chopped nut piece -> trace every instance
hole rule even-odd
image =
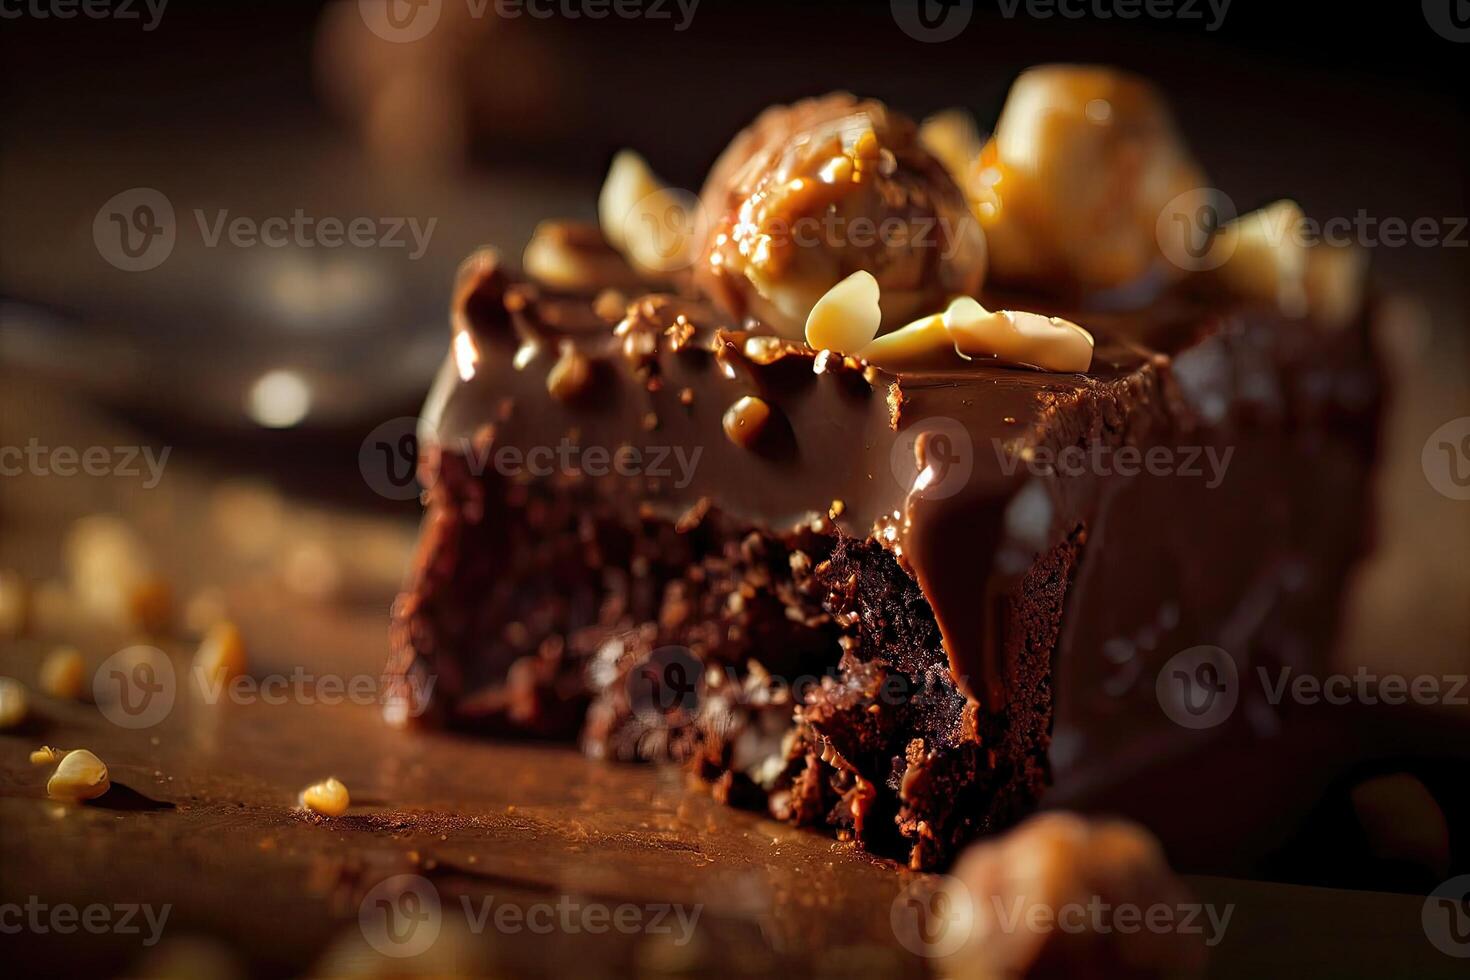
[[[975,123],[973,115],[966,109],[952,108],[944,110],[925,119],[920,126],[918,136],[922,145],[941,162],[957,182],[963,183],[983,148],[984,142]]]
[[[62,758],[60,751],[50,746],[44,746],[32,751],[29,756],[29,760],[32,765],[39,766],[54,764]]]
[[[1216,280],[1231,294],[1247,299],[1274,305],[1288,316],[1303,316],[1307,310],[1306,278],[1309,250],[1302,233],[1303,213],[1294,202],[1283,200],[1230,221],[1221,227],[1212,242],[1205,263]]]
[[[938,366],[953,366],[957,360],[954,348],[954,342],[945,326],[943,314],[938,313],[922,318],[896,330],[878,337],[858,351],[858,355],[870,364],[891,372]]]
[[[993,278],[1007,284],[1055,287],[1069,282],[1090,290],[1127,286],[1155,275],[1166,281],[1181,277],[1184,271],[1172,258],[1189,253],[1197,208],[1206,201],[1206,180],[1181,139],[1164,98],[1146,81],[1124,72],[1091,66],[1049,65],[1026,70],[1013,84],[992,137],[964,183],[987,236]]]
[[[1090,367],[1095,340],[1086,330],[1064,319],[1025,312],[987,310],[971,297],[961,297],[953,301],[941,316],[924,318],[874,341],[859,352],[860,357],[885,370],[900,371],[922,366],[941,366],[952,363],[956,366],[971,358],[986,358],[1009,364],[1060,372],[1084,372]]]
[[[197,651],[193,661],[193,672],[200,683],[214,689],[221,688],[247,669],[246,653],[241,632],[233,622],[224,620],[211,627]]]
[[[633,289],[639,287],[639,278],[621,254],[610,246],[596,226],[566,221],[545,221],[538,225],[523,253],[522,264],[527,274],[539,282],[556,289],[587,293],[610,286]],[[621,318],[622,312],[620,308],[613,319]]]
[[[7,677],[0,677],[0,732],[18,727],[25,721],[29,713],[29,700],[25,687],[17,680]]]
[[[94,799],[106,793],[111,786],[107,768],[95,754],[85,749],[70,751],[62,758],[58,767],[47,783],[47,793],[52,799],[74,802]]]
[[[592,374],[591,363],[587,357],[575,348],[571,341],[563,340],[559,347],[559,357],[548,373],[546,384],[548,392],[559,401],[570,402],[581,396],[587,389],[590,383]]]
[[[880,291],[877,280],[867,271],[858,271],[834,285],[813,306],[806,321],[805,334],[807,342],[815,350],[830,350],[844,354],[856,352],[873,340],[881,324]]]
[[[743,396],[732,405],[723,416],[722,425],[727,436],[734,444],[750,450],[757,444],[772,415],[772,409],[764,400],[754,396]]]
[[[0,637],[14,638],[22,635],[27,628],[29,617],[29,590],[23,578],[16,572],[5,570],[0,572]]]
[[[40,664],[38,687],[45,693],[53,697],[69,699],[80,699],[86,690],[86,674],[84,661],[79,651],[72,647],[58,647],[50,652]]]
[[[346,786],[334,777],[308,787],[299,794],[299,802],[301,806],[315,813],[330,817],[336,817],[345,813],[350,804],[350,797]]]
[[[993,357],[1013,364],[1034,366],[1048,371],[1083,372],[1090,368],[1094,345],[1091,334],[1070,321],[1032,313],[1005,311],[989,312],[973,299],[963,297],[954,301],[944,314],[944,323],[957,350],[968,357]]]
[[[892,328],[956,295],[978,291],[985,275],[985,238],[963,192],[942,164],[920,143],[916,124],[880,103],[840,93],[768,110],[730,143],[709,173],[701,198],[711,223],[702,260],[693,271],[697,285],[737,321],[750,316],[789,339],[800,339],[813,307],[829,289],[859,269],[872,275],[882,289],[882,324]]]
[[[943,886],[952,908],[962,912],[949,920],[950,938],[940,972],[959,978],[1092,975],[1101,976],[1162,977],[1199,976],[1208,951],[1202,935],[1181,930],[1121,930],[1097,920],[1079,922],[1077,928],[1057,929],[1015,928],[1005,915],[1011,910],[1025,922],[1038,910],[1053,917],[1069,907],[1120,906],[1185,908],[1192,899],[1183,883],[1168,866],[1159,842],[1143,828],[1118,820],[1091,821],[1061,811],[1036,815],[1004,834],[967,849]]]

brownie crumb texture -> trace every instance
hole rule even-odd
[[[1047,553],[991,610],[1011,687],[1008,704],[986,708],[956,686],[933,614],[912,575],[879,542],[851,537],[822,517],[786,536],[751,530],[704,502],[670,521],[576,480],[541,485],[506,480],[453,453],[437,453],[416,580],[395,606],[391,673],[405,693],[400,717],[490,734],[577,741],[587,755],[621,761],[679,762],[689,766],[722,802],[829,832],[920,870],[945,866],[968,840],[1009,826],[1032,810],[1047,778],[1046,753],[1051,717],[1050,662],[1079,545],[1071,540]]]

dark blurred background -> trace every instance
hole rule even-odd
[[[137,0],[123,17],[56,16],[66,1],[14,0],[0,24],[6,101],[0,177],[0,280],[5,296],[177,350],[209,339],[210,349],[237,351],[241,366],[269,361],[251,344],[283,331],[312,368],[382,372],[385,396],[413,387],[341,337],[399,337],[408,324],[438,326],[452,266],[472,245],[490,241],[516,254],[538,219],[554,215],[590,216],[605,165],[619,146],[636,146],[671,183],[696,188],[708,164],[736,129],[769,103],[843,87],[880,97],[916,115],[963,104],[988,128],[1014,75],[1037,62],[1070,60],[1115,63],[1150,76],[1168,93],[1210,176],[1244,210],[1279,196],[1294,196],[1312,217],[1445,218],[1466,214],[1467,134],[1463,82],[1470,47],[1464,0],[1361,5],[1253,0],[1123,3],[896,0],[892,3],[642,0],[639,18],[565,16],[562,0],[536,0],[539,18],[513,0],[392,0],[399,18],[436,18],[425,38],[402,44],[373,34],[366,21],[391,0],[331,3],[168,1],[157,16]],[[191,213],[194,208],[260,218],[304,209],[307,214],[436,219],[422,258],[391,249],[204,249]],[[116,270],[99,257],[90,229],[98,208],[120,191],[142,186],[164,193],[179,216],[179,238],[171,260],[144,274]],[[1379,275],[1428,303],[1435,337],[1464,333],[1464,232],[1459,247],[1376,249]],[[901,27],[922,1],[935,23],[965,25],[949,41],[919,41]],[[424,380],[434,358],[426,344],[399,366]],[[343,394],[340,418],[360,420],[365,407]],[[1174,11],[1171,17],[1116,15],[1131,9]],[[323,399],[309,423],[333,420]]]

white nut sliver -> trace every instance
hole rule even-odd
[[[966,357],[992,357],[1002,361],[1058,372],[1085,372],[1090,368],[1094,346],[1093,336],[1078,325],[1064,319],[1026,312],[1006,311],[988,311],[972,298],[962,297],[953,301],[943,315],[945,325],[957,350]]]
[[[943,314],[935,313],[876,338],[857,352],[858,356],[871,365],[893,372],[933,366],[959,363],[953,341],[944,323]]]
[[[84,749],[68,752],[47,784],[47,793],[52,799],[77,802],[97,798],[107,792],[110,787],[109,773],[105,765],[94,753]]]
[[[17,680],[7,677],[0,677],[0,731],[16,728],[26,720],[29,712],[29,701],[25,687]]]
[[[858,271],[834,285],[813,306],[806,321],[805,332],[808,345],[817,350],[830,350],[843,354],[855,353],[873,341],[881,324],[880,289],[876,279],[868,271]]]
[[[1250,300],[1274,305],[1288,316],[1304,316],[1307,311],[1306,279],[1309,249],[1303,234],[1304,216],[1299,206],[1288,200],[1282,200],[1232,220],[1221,227],[1211,245],[1211,254],[1206,261],[1207,266],[1215,266],[1214,275],[1231,294]]]
[[[331,817],[339,816],[346,812],[350,804],[350,797],[346,786],[334,777],[312,785],[303,790],[299,796],[299,804],[312,812]]]

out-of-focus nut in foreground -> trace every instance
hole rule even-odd
[[[1002,837],[975,845],[961,857],[948,887],[967,891],[951,903],[970,917],[969,923],[953,923],[951,927],[968,931],[964,946],[941,962],[947,975],[964,978],[1061,977],[1174,977],[1198,975],[1207,956],[1204,936],[1177,928],[1192,901],[1182,882],[1169,870],[1158,842],[1141,827],[1121,821],[1089,821],[1072,814],[1046,813],[1033,817]],[[1171,927],[1156,927],[1149,915],[1157,906],[1169,914]],[[1105,907],[1107,918],[1099,922],[1093,911]],[[1125,928],[1124,915],[1129,915],[1136,928]]]
[[[209,629],[195,654],[193,661],[193,671],[197,679],[209,689],[220,689],[236,677],[244,674],[247,668],[246,650],[240,630],[233,622],[226,620],[217,623]]]
[[[335,778],[329,778],[321,782],[309,786],[299,794],[299,804],[314,813],[330,817],[339,816],[346,812],[350,804],[350,797],[346,786]]]
[[[0,732],[13,729],[23,724],[29,715],[29,699],[25,687],[18,681],[9,677],[0,677]]]
[[[92,752],[83,749],[71,751],[65,755],[47,784],[47,793],[52,799],[74,802],[94,799],[106,793],[111,786],[107,766]]]
[[[1117,70],[1092,66],[1050,65],[1023,72],[1012,87],[994,132],[964,183],[988,237],[992,279],[1002,284],[1079,291],[1114,289],[1153,279],[1171,281],[1186,271],[1170,257],[1188,253],[1197,210],[1208,199],[1204,176],[1185,146],[1162,96],[1143,79]]]
[[[72,647],[58,647],[45,656],[40,666],[37,686],[45,693],[53,697],[68,699],[80,699],[87,688],[85,663],[79,651]]]

